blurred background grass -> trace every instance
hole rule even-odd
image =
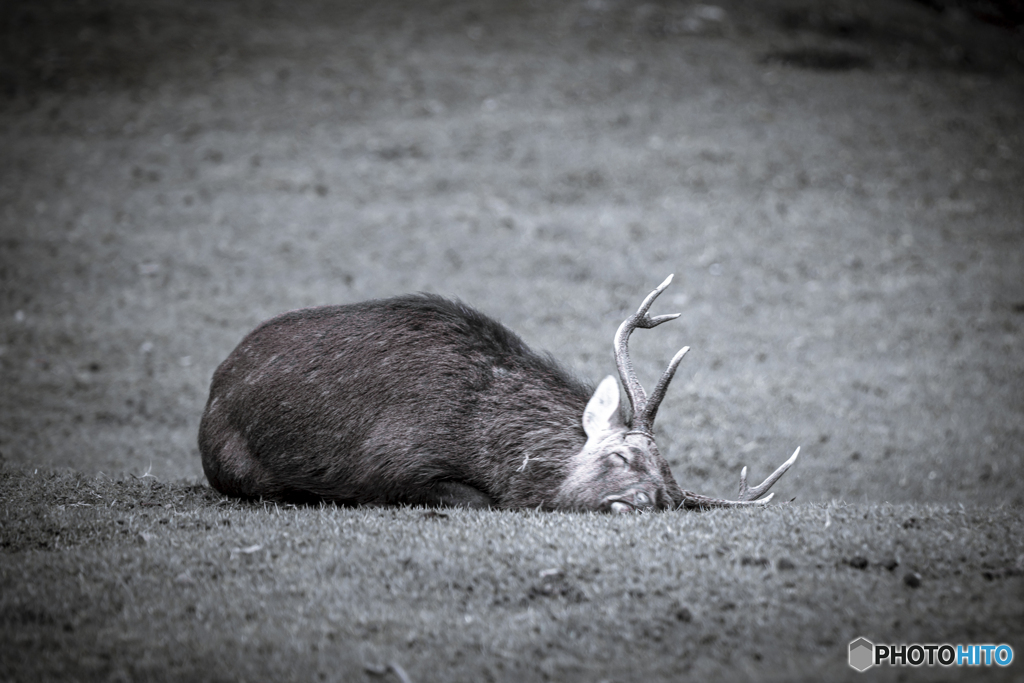
[[[591,381],[612,372],[611,339],[618,322],[670,271],[678,275],[657,310],[682,312],[681,320],[635,339],[640,376],[652,382],[679,346],[692,347],[659,415],[659,440],[684,488],[728,495],[743,463],[762,476],[801,444],[802,456],[778,495],[799,500],[1021,502],[1022,357],[1022,53],[1010,3],[1001,26],[980,22],[967,4],[807,2],[636,3],[601,0],[568,3],[136,2],[4,2],[0,116],[0,453],[7,464],[202,480],[194,437],[213,369],[250,328],[285,309],[427,290],[459,297],[499,319]]]

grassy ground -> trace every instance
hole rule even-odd
[[[844,664],[848,640],[1008,642],[1022,653],[1021,527],[1024,426],[1024,55],[1013,3],[816,0],[653,1],[359,0],[5,0],[0,12],[0,680],[397,680],[393,661],[413,680],[562,680],[1021,679],[1020,670],[883,670],[859,677]],[[757,480],[802,445],[801,460],[774,490],[797,503],[758,511],[612,517],[243,506],[216,498],[203,482],[195,438],[213,369],[255,324],[283,310],[426,290],[459,297],[501,320],[592,382],[613,371],[611,340],[618,323],[671,271],[677,278],[655,312],[682,312],[680,320],[637,337],[632,350],[641,379],[656,377],[679,346],[692,346],[659,413],[658,442],[683,487],[727,496],[743,463]]]
[[[846,664],[847,643],[861,635],[874,642],[1007,643],[1021,656],[1024,612],[1024,515],[1018,510],[932,505],[792,504],[760,510],[623,516],[388,509],[300,508],[241,504],[218,497],[208,487],[71,473],[3,471],[0,478],[0,643],[0,681],[127,680],[398,681],[389,665],[394,662],[414,681],[860,680]],[[1020,662],[1006,669],[875,669],[865,679],[879,680],[1020,680]]]

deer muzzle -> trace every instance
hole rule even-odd
[[[628,513],[643,510],[652,509],[654,505],[650,496],[646,493],[642,491],[630,491],[620,494],[616,494],[605,498],[601,505],[601,509],[616,513]]]

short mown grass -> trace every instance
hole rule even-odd
[[[49,471],[0,470],[0,680],[27,681],[398,681],[403,674],[413,681],[861,680],[846,663],[847,644],[861,635],[877,643],[1008,643],[1018,658],[1006,669],[873,669],[863,680],[1020,679],[1024,639],[1024,510],[908,505],[787,504],[764,509],[658,513],[632,516],[385,508],[300,507],[242,503],[222,498],[205,485]]]

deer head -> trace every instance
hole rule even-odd
[[[628,512],[651,509],[727,507],[766,504],[774,494],[764,495],[797,459],[800,448],[761,484],[750,489],[746,483],[747,467],[743,468],[740,475],[740,490],[737,500],[718,499],[683,490],[677,484],[666,461],[658,451],[652,427],[658,409],[679,364],[690,348],[685,346],[674,356],[649,397],[637,377],[628,350],[628,341],[635,328],[649,329],[676,318],[679,314],[651,316],[647,313],[655,300],[671,283],[674,275],[670,275],[645,298],[638,310],[620,325],[614,337],[614,349],[617,368],[631,408],[630,420],[624,420],[620,412],[618,383],[610,375],[603,380],[586,406],[582,420],[587,439],[585,446],[575,457],[569,475],[559,490],[557,506],[616,512]]]

